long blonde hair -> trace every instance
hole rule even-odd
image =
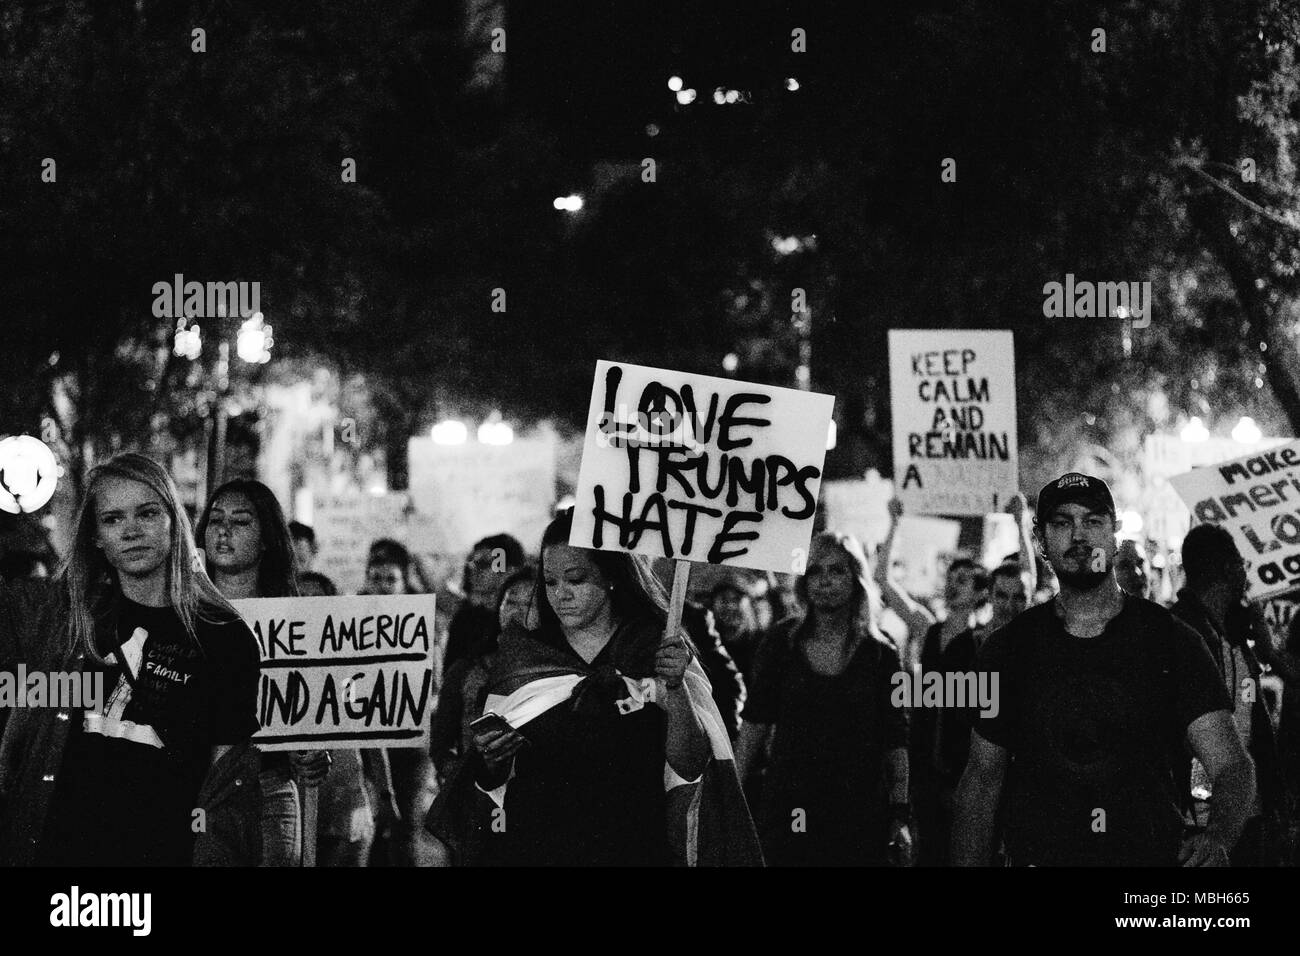
[[[97,498],[105,481],[114,477],[143,484],[160,498],[171,520],[170,541],[165,588],[168,604],[175,610],[189,636],[197,642],[196,621],[225,621],[237,618],[236,612],[207,577],[198,558],[189,520],[181,504],[179,492],[169,474],[157,462],[141,454],[130,452],[118,455],[92,469],[88,477],[86,494],[78,512],[69,555],[56,576],[68,599],[66,638],[69,656],[81,650],[91,659],[103,663],[94,640],[96,612],[103,612],[109,602],[115,603],[121,592],[118,574],[95,544],[97,525]]]
[[[818,544],[838,548],[848,560],[853,581],[850,602],[850,629],[845,639],[845,648],[850,649],[866,638],[871,637],[888,641],[879,628],[879,623],[883,610],[883,600],[871,572],[870,561],[858,539],[851,534],[827,530],[814,535],[809,548],[809,557]],[[806,621],[816,621],[816,612],[809,598],[806,577],[801,575],[795,582],[796,593],[807,609]]]

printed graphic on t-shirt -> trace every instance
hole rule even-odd
[[[194,678],[199,654],[197,648],[158,641],[148,643],[149,633],[144,627],[135,627],[131,637],[117,651],[105,657],[110,663],[130,670],[130,678],[123,672],[100,711],[87,711],[82,722],[85,731],[161,749],[165,744],[157,729],[165,720],[166,715],[179,713],[179,696],[186,693]]]

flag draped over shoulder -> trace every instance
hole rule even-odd
[[[662,632],[652,621],[623,624],[611,640],[610,654],[596,667],[518,627],[504,634],[489,680],[485,711],[496,712],[527,736],[526,722],[555,707],[569,707],[580,713],[603,714],[606,708],[625,714],[654,703],[665,687],[654,679],[653,662]],[[665,761],[664,776],[667,838],[676,862],[690,866],[762,866],[762,858],[752,820],[737,777],[729,737],[712,697],[711,687],[697,659],[691,659],[683,683],[695,715],[708,736],[712,756],[701,778],[692,782],[681,779]],[[457,865],[474,865],[481,850],[484,833],[501,795],[488,795],[474,785],[474,771],[482,764],[476,759],[466,759],[446,783],[430,811],[425,828],[449,848]]]

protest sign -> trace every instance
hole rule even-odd
[[[556,497],[557,453],[559,444],[555,432],[541,426],[529,434],[515,436],[509,445],[492,445],[470,440],[458,445],[439,445],[427,436],[411,438],[408,443],[409,491],[413,504],[428,524],[426,541],[430,550],[453,554],[463,559],[475,542],[492,534],[510,533],[531,550],[535,548],[553,514]]]
[[[258,696],[259,731],[253,741],[264,750],[312,750],[351,747],[428,747],[431,713],[436,701],[433,674],[434,595],[403,595],[252,599],[231,602],[257,637],[262,657]]]
[[[1009,331],[951,329],[947,330],[889,330],[894,470],[898,493],[909,514],[980,515],[1001,511],[1019,486],[1013,336]]]
[[[1300,441],[1170,478],[1170,482],[1191,511],[1194,522],[1219,524],[1229,530],[1247,564],[1248,598],[1257,600],[1295,589],[1300,583]]]
[[[826,527],[830,530],[852,534],[862,543],[868,555],[875,555],[878,546],[883,543],[889,527],[888,501],[894,494],[892,484],[880,478],[874,470],[869,470],[865,479],[855,479],[828,481],[823,484],[823,506]],[[902,586],[913,596],[926,597],[938,594],[943,589],[941,556],[957,550],[961,526],[958,521],[921,515],[903,515],[894,546],[894,563],[903,567]]]
[[[575,546],[790,573],[802,573],[811,535],[834,400],[832,396],[600,360],[591,397],[570,542]]]
[[[1195,469],[1219,464],[1237,458],[1251,456],[1289,442],[1287,438],[1265,437],[1256,442],[1247,444],[1228,437],[1212,435],[1200,441],[1186,441],[1177,432],[1154,433],[1145,437],[1142,464],[1142,489],[1136,507],[1144,519],[1144,535],[1164,546],[1177,549],[1189,528],[1189,515],[1187,509],[1169,482],[1171,478]]]
[[[369,546],[377,538],[405,539],[404,529],[409,503],[408,495],[404,493],[371,494],[359,492],[317,495],[313,511],[314,529],[318,548],[314,569],[330,578],[343,593],[359,591],[363,583]]]

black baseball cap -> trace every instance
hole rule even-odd
[[[1075,472],[1065,474],[1044,486],[1038,495],[1037,516],[1039,521],[1045,521],[1063,504],[1085,504],[1094,511],[1107,513],[1114,519],[1117,515],[1111,490],[1102,479]]]

